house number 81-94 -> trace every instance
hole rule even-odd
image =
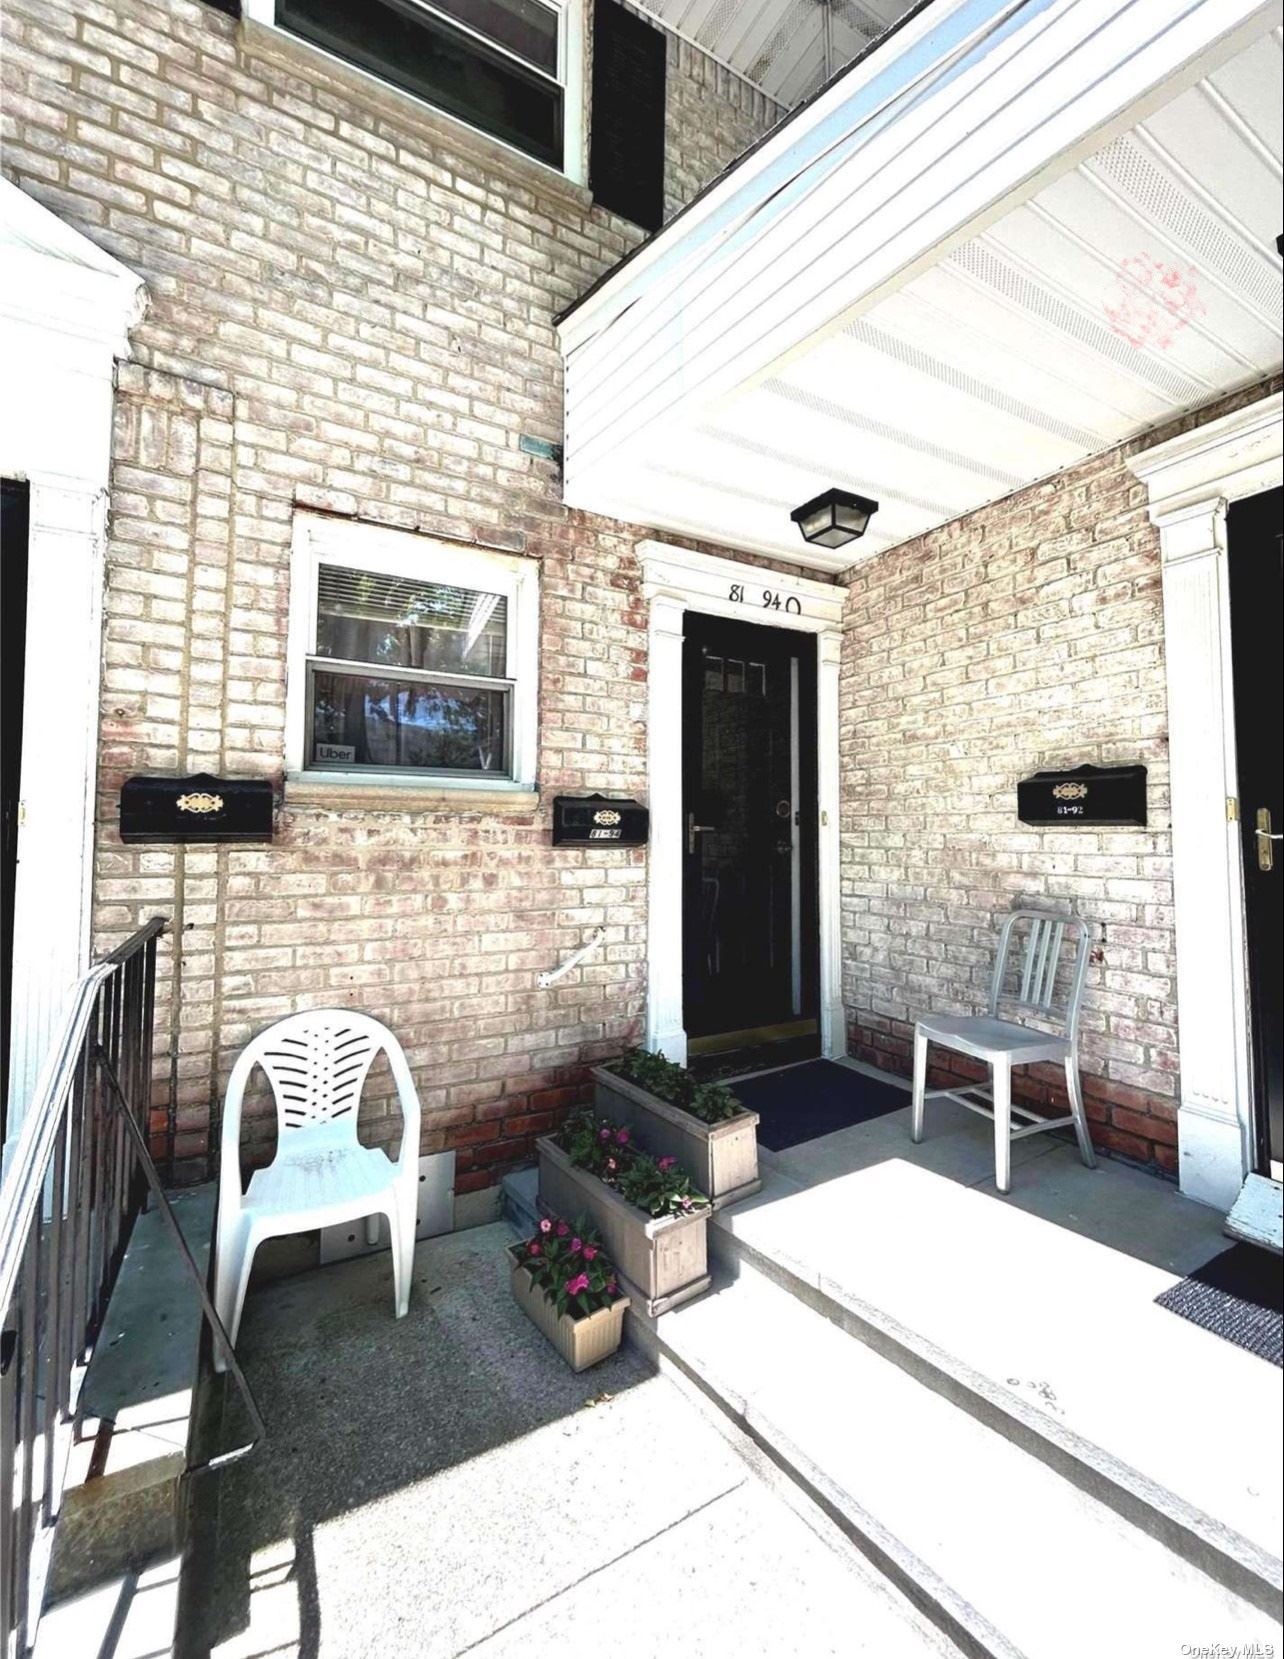
[[[782,598],[779,592],[764,588],[761,592],[761,606],[773,610],[782,610],[787,614],[801,615],[800,599],[792,595]],[[729,586],[729,602],[740,603],[747,603],[746,590],[743,584],[734,583]]]

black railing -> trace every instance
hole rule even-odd
[[[155,917],[80,980],[5,1166],[0,1191],[0,1637],[5,1657],[27,1653],[38,1614],[79,1391],[146,1185],[132,1142],[131,1127],[148,1134],[157,943],[166,923]]]
[[[6,1154],[0,1193],[0,1659],[27,1659],[38,1620],[69,1450],[75,1438],[80,1391],[135,1220],[149,1193],[162,1212],[253,1427],[249,1442],[187,1471],[220,1466],[252,1449],[262,1434],[261,1418],[164,1191],[153,1155],[150,1112],[157,945],[166,920],[156,917],[86,973],[77,986],[13,1147]],[[160,1134],[165,1167],[173,1160],[173,1107]]]

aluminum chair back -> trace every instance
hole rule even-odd
[[[1075,1044],[1089,953],[1088,926],[1078,918],[1033,910],[1017,910],[1004,919],[990,992],[989,1013],[997,1018],[1000,1002],[1007,1002],[1061,1028],[1061,1033],[1071,1044]],[[1015,990],[1009,982],[1010,967],[1015,968]],[[1024,939],[1018,931],[1019,924],[1025,924]]]

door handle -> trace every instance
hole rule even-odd
[[[689,854],[693,854],[697,851],[696,840],[697,834],[715,831],[719,826],[696,824],[693,811],[687,813],[687,841]]]
[[[1284,838],[1281,832],[1272,833],[1272,817],[1269,808],[1258,808],[1256,815],[1256,824],[1255,831],[1258,867],[1260,871],[1269,872],[1274,868],[1273,843]]]

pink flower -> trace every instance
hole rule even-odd
[[[556,1226],[556,1233],[559,1238],[563,1238],[567,1236],[570,1230],[567,1224],[563,1221],[559,1221]]]
[[[575,1237],[571,1239],[570,1249],[572,1253],[579,1253],[582,1248],[582,1242],[580,1238]]]
[[[567,1282],[565,1289],[567,1295],[572,1296],[580,1293],[588,1288],[589,1282],[587,1275],[581,1273]]]
[[[616,1160],[613,1158],[608,1158],[606,1164],[607,1171],[614,1171],[617,1167]]]
[[[672,1156],[663,1156],[657,1162],[657,1168],[661,1171],[668,1171],[675,1167],[676,1163],[676,1158]]]
[[[532,1241],[528,1247],[528,1254],[532,1256],[539,1256],[541,1253],[541,1245],[536,1241]]]
[[[611,1130],[604,1125],[599,1131],[598,1139],[605,1143],[611,1139]]]
[[[549,1219],[545,1218],[540,1221],[539,1226],[540,1232],[547,1235],[552,1229],[552,1223]]]
[[[599,1252],[597,1248],[590,1245],[583,1248],[583,1255],[585,1260],[590,1262],[594,1260]]]
[[[606,1288],[607,1293],[611,1295],[615,1294],[617,1290],[617,1282],[613,1277],[607,1281]]]
[[[617,1132],[615,1137],[618,1144],[622,1146],[627,1145],[630,1139],[630,1134],[627,1128],[620,1128]]]

